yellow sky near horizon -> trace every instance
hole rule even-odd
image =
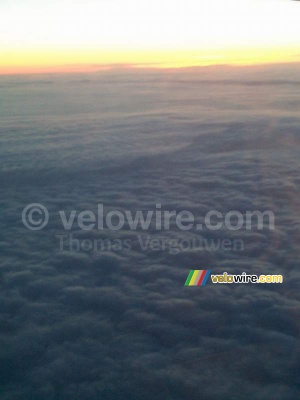
[[[50,3],[43,0],[2,0],[0,6],[0,73],[6,73],[81,70],[97,68],[101,65],[124,64],[141,66],[172,67],[219,64],[251,64],[300,61],[300,3],[292,0],[111,0],[54,0]]]

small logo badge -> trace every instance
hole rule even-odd
[[[206,283],[209,276],[211,272],[211,270],[191,270],[189,274],[185,283],[185,286],[205,286]]]

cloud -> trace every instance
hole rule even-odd
[[[33,81],[25,85],[12,82],[2,88],[7,100],[1,115],[1,197],[0,238],[2,258],[0,288],[1,319],[0,324],[0,381],[3,400],[57,399],[116,400],[185,399],[224,400],[230,398],[292,400],[299,397],[299,357],[297,353],[299,330],[299,163],[299,94],[297,73],[291,78],[288,67],[274,66],[272,70],[239,69],[205,71],[205,83],[197,71],[176,71],[171,76],[148,71],[128,80],[126,73],[62,77],[52,77],[51,85]],[[107,250],[97,253],[67,248],[61,253],[56,235],[65,234],[58,216],[58,210],[94,210],[99,202],[110,208],[148,211],[159,202],[165,210],[191,210],[200,222],[207,211],[215,209],[221,211],[272,210],[276,217],[276,230],[226,231],[181,231],[172,224],[169,231],[158,232],[154,228],[137,234],[162,240],[239,238],[245,241],[245,251],[204,250],[192,249],[173,254],[163,249],[142,250],[136,233],[125,227],[120,231],[80,231],[76,224],[71,232],[75,240],[131,240],[131,249]],[[184,282],[191,268],[233,273],[281,273],[285,279],[283,285],[214,285],[209,283],[203,288],[184,288]],[[50,212],[50,224],[40,232],[29,231],[22,225],[21,214],[24,207],[33,202],[44,204]],[[234,73],[239,81],[232,83]]]

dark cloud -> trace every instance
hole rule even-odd
[[[0,326],[0,386],[3,400],[61,400],[70,399],[103,400],[201,399],[205,400],[250,399],[294,400],[299,397],[299,281],[299,151],[300,137],[298,108],[300,75],[290,66],[275,66],[271,68],[229,68],[158,72],[140,72],[136,75],[129,71],[62,77],[30,78],[30,82],[16,78],[1,78],[0,170],[1,194],[0,243],[1,247],[0,290],[1,317]],[[207,211],[215,209],[221,211],[272,210],[276,217],[276,230],[226,231],[181,231],[173,224],[169,231],[156,232],[152,225],[148,232],[138,232],[144,238],[183,240],[238,238],[245,241],[245,251],[204,250],[192,249],[173,254],[165,249],[142,251],[137,235],[126,227],[121,231],[80,231],[76,223],[71,232],[74,239],[131,241],[131,249],[107,249],[96,254],[86,250],[60,252],[57,235],[65,234],[58,216],[58,210],[95,210],[98,203],[122,210],[152,210],[157,202],[167,210],[191,210],[200,222]],[[184,282],[191,268],[233,273],[280,273],[285,277],[282,285],[208,285],[203,288],[184,288]],[[33,202],[44,204],[50,212],[50,224],[41,232],[30,232],[22,225],[21,214],[24,207]]]

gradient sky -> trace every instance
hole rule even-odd
[[[288,0],[176,0],[54,0],[50,2],[42,0],[2,0],[0,6],[0,73],[33,71],[47,69],[69,70],[99,67],[100,64],[130,64],[166,66],[182,66],[233,63],[241,64],[280,61],[300,61],[300,2]]]

